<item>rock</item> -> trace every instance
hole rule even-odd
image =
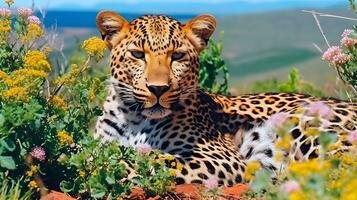
[[[75,199],[71,197],[67,194],[66,194],[59,192],[55,191],[51,191],[50,193],[41,198],[41,200],[75,200]]]
[[[142,188],[138,188],[136,187],[131,189],[131,193],[129,197],[129,199],[134,200],[146,200],[146,196],[145,192]]]
[[[238,199],[236,200],[241,199],[242,195],[247,192],[249,191],[249,187],[247,185],[243,184],[238,184],[231,187],[223,187],[222,190],[222,196],[223,196],[228,199],[229,199],[233,200]]]
[[[185,200],[198,200],[202,199],[200,191],[198,187],[192,184],[183,184],[181,185],[177,185],[174,191],[175,193],[180,199]]]

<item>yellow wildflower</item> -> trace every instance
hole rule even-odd
[[[34,77],[45,78],[47,76],[46,72],[42,71],[44,70],[27,69],[19,69],[15,71],[12,73],[16,76],[21,76]]]
[[[95,93],[93,89],[90,89],[88,92],[88,97],[90,101],[93,101],[96,97]]]
[[[60,145],[65,145],[74,143],[73,142],[73,137],[69,135],[66,131],[62,130],[64,131],[59,131],[57,134],[58,140],[59,138]]]
[[[10,32],[11,30],[11,20],[7,19],[1,19],[0,22],[0,33],[5,33],[5,34]]]
[[[81,177],[85,177],[86,174],[85,171],[81,170],[80,172],[79,170],[79,176]]]
[[[2,93],[1,95],[6,99],[12,101],[20,101],[27,102],[29,98],[27,92],[25,88],[21,87],[12,87],[14,88],[10,88],[10,89],[3,92]]]
[[[8,74],[1,70],[0,71],[0,79],[5,80],[7,80],[9,78]]]
[[[289,200],[305,200],[310,199],[301,191],[297,191],[295,192],[291,192],[289,196]]]
[[[174,169],[169,169],[169,175],[172,176],[176,176],[176,170]]]
[[[281,151],[277,151],[274,156],[274,159],[279,162],[281,162],[283,159],[283,153]]]
[[[53,50],[53,49],[47,46],[48,47],[43,48],[42,52],[43,51],[46,55],[49,55]]]
[[[23,76],[19,76],[21,77],[17,77],[14,79],[8,79],[4,81],[5,84],[11,87],[22,85],[20,84],[22,83],[27,79]]]
[[[183,167],[183,165],[181,163],[177,162],[176,169],[180,171],[182,171]]]
[[[357,196],[357,189],[356,191],[357,185],[357,179],[354,178],[354,180],[351,176],[352,179],[348,184],[344,186],[342,192],[341,199],[346,200],[355,200]]]
[[[285,135],[277,139],[276,143],[275,141],[275,146],[280,149],[289,151],[290,150],[292,138],[291,135],[287,134],[285,134]]]
[[[175,189],[176,188],[176,184],[173,182],[171,182],[169,188],[171,189]]]
[[[93,56],[98,56],[98,58],[102,58],[104,56],[104,52],[106,48],[106,46],[105,42],[101,39],[97,37],[91,37],[83,42],[82,47],[88,54],[88,55]]]
[[[11,6],[14,2],[14,0],[5,0],[5,3],[9,5],[7,6]]]
[[[34,175],[32,174],[34,174],[38,172],[38,167],[35,165],[31,165],[30,170],[29,169],[26,173],[26,176],[30,177]]]
[[[27,32],[26,34],[22,36],[22,40],[24,44],[27,44],[32,40],[38,39],[44,36],[44,32],[40,26],[38,24],[30,23],[27,28]]]
[[[34,189],[38,188],[38,186],[36,182],[36,181],[33,180],[29,182],[28,186],[30,189]]]
[[[59,96],[56,95],[52,97],[50,101],[50,103],[54,106],[63,110],[66,110],[68,108],[66,102]]]
[[[245,170],[244,177],[246,181],[248,181],[252,180],[254,176],[256,171],[261,168],[261,164],[259,162],[255,161],[253,162],[248,163],[246,168]]]
[[[55,80],[54,79],[54,84],[59,85],[63,85],[67,84],[68,85],[74,84],[74,83],[76,79],[79,75],[81,71],[78,65],[74,64],[71,65],[71,70]]]
[[[331,167],[331,165],[329,162],[325,161],[321,161],[314,159],[315,160],[311,160],[304,162],[295,162],[291,163],[288,167],[289,172],[299,176],[306,176],[310,175],[314,173],[320,173],[325,171]]]
[[[315,128],[310,127],[306,129],[304,133],[306,134],[304,135],[311,136],[319,136],[321,132],[316,128]]]
[[[39,51],[35,50],[30,50],[32,51],[28,51],[24,58],[24,67],[29,69],[42,70],[46,72],[50,72],[51,70],[51,68],[50,63],[49,63],[45,54]]]

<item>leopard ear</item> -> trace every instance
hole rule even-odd
[[[128,29],[129,31],[129,23],[121,16],[114,12],[110,11],[103,11],[99,13],[98,14],[96,20],[96,24],[101,34],[103,39],[106,43],[109,49],[111,49],[117,45],[125,36],[127,32]]]
[[[198,52],[201,52],[207,45],[208,41],[210,37],[214,32],[216,27],[216,18],[210,15],[201,15],[197,17],[196,17],[188,22],[188,23],[184,25],[184,29],[186,32],[186,34],[191,42],[195,47]]]

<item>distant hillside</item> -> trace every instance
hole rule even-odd
[[[285,11],[277,11],[265,13],[222,17],[218,18],[218,26],[217,30],[224,30],[225,34],[223,39],[224,49],[224,55],[229,64],[233,84],[238,84],[247,83],[255,80],[253,76],[261,79],[265,73],[275,71],[278,78],[286,78],[286,73],[279,74],[279,69],[284,69],[294,67],[299,67],[301,63],[305,63],[310,60],[314,60],[314,67],[323,71],[313,81],[317,83],[321,83],[331,75],[331,73],[324,73],[327,69],[327,64],[315,58],[322,56],[313,45],[314,42],[323,49],[327,48],[312,16],[299,10],[287,10]],[[351,21],[324,17],[319,19],[331,44],[339,44],[340,36],[345,28],[352,28],[353,22]],[[344,16],[357,17],[347,8],[341,7],[318,11]],[[285,72],[287,70],[280,70]]]

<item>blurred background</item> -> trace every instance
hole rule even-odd
[[[247,91],[251,91],[250,86],[258,81],[277,81],[286,80],[289,72],[293,68],[299,69],[302,78],[327,91],[335,86],[336,73],[327,63],[321,60],[321,53],[316,46],[325,51],[327,47],[312,15],[301,10],[313,10],[320,12],[349,17],[353,16],[353,12],[348,9],[347,0],[193,0],[87,0],[83,1],[63,0],[16,0],[16,6],[34,6],[38,11],[37,15],[44,15],[46,26],[55,29],[57,33],[56,44],[62,45],[64,53],[69,55],[76,51],[82,41],[92,35],[99,35],[95,26],[95,16],[99,10],[113,10],[118,12],[129,20],[144,14],[163,14],[170,15],[183,22],[199,14],[210,13],[217,17],[218,23],[215,40],[219,40],[218,35],[223,30],[225,35],[221,38],[223,45],[223,56],[229,68],[230,76],[229,83],[231,88],[235,88],[235,93],[243,93]],[[331,45],[339,45],[340,35],[346,27],[352,27],[353,21],[328,17],[318,17],[320,22]]]

